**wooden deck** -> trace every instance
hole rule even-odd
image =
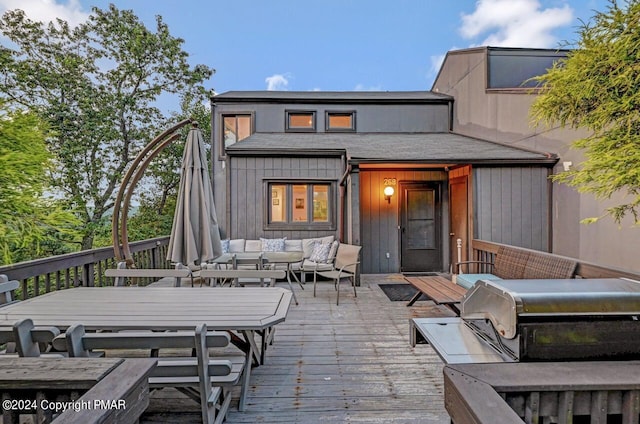
[[[318,284],[318,297],[312,298],[312,284],[306,283],[306,290],[295,287],[301,305],[292,304],[285,322],[278,324],[274,343],[267,352],[266,364],[253,369],[246,412],[237,412],[237,395],[229,411],[227,423],[310,423],[319,422],[342,423],[429,423],[445,424],[450,422],[444,406],[443,363],[428,345],[419,345],[412,349],[409,343],[409,317],[451,316],[452,312],[429,301],[420,301],[408,309],[405,301],[390,301],[376,283],[404,283],[401,275],[365,275],[356,300],[344,284],[341,304],[336,307],[333,286],[329,283]],[[149,409],[141,418],[141,423],[199,423],[199,407],[174,390],[164,389],[152,393]]]

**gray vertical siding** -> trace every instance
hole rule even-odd
[[[473,173],[473,190],[474,220],[473,233],[475,238],[545,251],[549,251],[549,228],[550,222],[548,168],[538,167],[515,168],[511,167],[501,167],[499,168],[474,168]]]
[[[284,237],[295,239],[314,237],[321,235],[327,235],[327,230],[319,234],[313,231],[293,230],[265,230],[264,194],[264,180],[271,178],[286,178],[290,180],[315,178],[332,180],[337,183],[344,172],[341,157],[315,157],[303,158],[281,157],[233,157],[227,170],[229,174],[230,195],[228,199],[227,209],[230,211],[227,226],[229,230],[227,236],[233,238],[257,239],[261,237],[269,238]],[[333,201],[336,208],[334,212],[338,216],[338,197],[339,191],[336,186]],[[337,229],[330,234],[339,235]]]
[[[400,209],[399,200],[399,182],[446,181],[447,177],[445,172],[440,170],[400,170],[390,169],[373,171],[365,170],[360,171],[360,231],[362,250],[361,265],[362,273],[387,273],[400,272],[400,239],[398,230]],[[389,205],[382,194],[384,178],[396,178],[398,185]],[[446,184],[443,184],[442,200],[443,210],[443,234],[447,234],[447,197]],[[443,242],[443,257],[448,257],[447,251],[448,245]],[[385,258],[388,251],[391,258]]]

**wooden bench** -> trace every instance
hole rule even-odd
[[[126,286],[127,279],[134,278],[175,278],[174,285],[176,287],[180,287],[181,285],[182,278],[191,278],[191,284],[193,287],[193,275],[190,269],[184,267],[172,269],[141,269],[121,267],[125,263],[120,263],[116,269],[109,269],[105,270],[105,276],[114,278],[114,286]]]
[[[24,319],[16,323],[11,327],[0,327],[0,345],[7,343],[8,347],[5,354],[16,354],[22,357],[38,357],[50,345],[54,338],[60,334],[60,330],[56,327],[51,326],[43,327],[34,327],[32,319]],[[60,357],[63,355],[54,355]]]
[[[445,278],[440,276],[417,276],[413,277],[405,277],[406,281],[418,290],[416,294],[406,305],[411,306],[424,294],[435,303],[439,305],[441,304],[446,306],[453,310],[456,314],[460,314],[457,306],[460,302],[467,290],[462,287],[457,285]]]
[[[7,276],[3,274],[0,274],[0,307],[19,301],[13,298],[13,291],[19,288],[19,281],[13,280],[9,280]]]
[[[111,423],[128,424],[138,423],[140,415],[146,410],[149,404],[148,374],[155,365],[156,361],[151,359],[89,358],[37,358],[5,357],[0,362],[0,395],[5,402],[12,400],[19,404],[29,405],[27,408],[2,408],[2,423],[7,424],[29,423],[82,424],[107,424]]]
[[[505,279],[565,279],[574,277],[577,265],[577,261],[547,253],[509,246],[500,246],[493,262],[477,261],[467,261],[456,263],[454,268],[457,272],[455,279],[457,284],[467,289],[472,287],[480,279],[496,280]],[[477,271],[485,271],[480,274],[462,274],[462,266],[475,266]]]
[[[209,357],[209,348],[229,346],[230,337],[227,333],[217,331],[207,332],[206,324],[201,324],[193,331],[164,332],[160,333],[145,332],[97,333],[85,333],[84,326],[77,324],[70,327],[65,334],[54,338],[54,348],[66,347],[70,357],[88,357],[93,349],[146,349],[179,348],[195,349],[196,357],[172,358],[158,358],[157,367],[151,372],[148,386],[152,389],[167,387],[173,387],[200,403],[203,423],[220,423],[225,419],[231,399],[231,387],[241,384],[241,392],[238,409],[242,412],[245,408],[250,374],[252,354],[217,359]]]
[[[235,286],[250,283],[256,283],[263,287],[268,280],[270,286],[274,286],[277,279],[282,279],[286,277],[286,270],[244,269],[202,269],[199,273],[201,279],[226,280],[233,280],[233,285]]]

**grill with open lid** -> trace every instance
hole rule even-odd
[[[640,282],[627,279],[564,279],[560,280],[518,280],[478,281],[462,300],[460,316],[464,322],[476,335],[496,349],[506,360],[517,361],[640,359]]]

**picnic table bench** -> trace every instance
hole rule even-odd
[[[3,274],[0,274],[0,307],[6,305],[19,301],[13,298],[13,292],[19,288],[20,283],[16,280],[9,280],[7,276]]]
[[[406,281],[418,290],[415,296],[408,302],[407,306],[411,306],[424,294],[435,303],[439,305],[444,305],[450,308],[458,315],[459,311],[457,306],[460,302],[467,290],[463,287],[457,285],[445,278],[440,276],[417,276],[413,277],[405,277]]]
[[[105,270],[105,276],[114,278],[114,286],[118,287],[127,285],[127,279],[156,278],[161,279],[168,278],[173,279],[174,285],[176,287],[180,287],[183,278],[190,278],[192,287],[194,282],[194,277],[190,269],[186,268],[164,269],[157,268],[155,269],[147,269],[125,268],[124,263],[120,263],[116,269],[109,269]]]
[[[43,423],[69,424],[118,423],[136,423],[149,404],[148,376],[155,366],[156,359],[82,358],[38,358],[0,357],[0,391],[3,401],[3,424],[19,423],[20,414],[36,414],[36,422]],[[67,409],[59,415],[62,410],[56,410],[56,401],[67,402]],[[68,407],[73,399],[73,407]],[[97,404],[93,401],[103,401]]]
[[[177,357],[158,358],[157,366],[149,375],[149,386],[153,388],[174,387],[200,404],[204,424],[221,423],[225,419],[231,399],[231,388],[236,385],[241,385],[239,405],[239,410],[243,412],[248,391],[252,356],[251,351],[244,355],[217,357],[210,357],[209,348],[226,347],[231,339],[227,333],[218,331],[207,331],[206,324],[201,324],[193,331],[164,332],[160,333],[144,332],[100,333],[86,333],[83,325],[78,324],[69,328],[66,333],[54,338],[54,347],[67,350],[70,357],[88,357],[93,349],[141,349],[184,348],[195,349],[196,353],[195,357]]]

